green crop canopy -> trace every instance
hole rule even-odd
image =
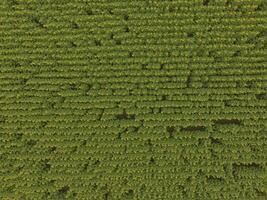
[[[0,0],[0,200],[205,200],[267,200],[267,0]]]

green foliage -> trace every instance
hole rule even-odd
[[[267,103],[266,14],[267,4],[265,0],[174,0],[170,1],[152,0],[146,1],[82,0],[3,0],[0,3],[0,199],[37,199],[52,200],[69,199],[108,200],[205,199],[252,199],[258,200],[267,198],[267,137],[266,133],[267,115],[266,109]]]

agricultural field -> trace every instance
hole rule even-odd
[[[0,0],[0,200],[145,200],[267,200],[267,0],[262,0]]]

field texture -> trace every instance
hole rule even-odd
[[[267,0],[77,0],[0,0],[0,200],[58,200],[62,199],[93,200],[213,200],[219,199],[267,200],[267,12]]]

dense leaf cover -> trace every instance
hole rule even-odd
[[[267,199],[267,24],[267,0],[58,0],[0,0],[0,199],[7,200],[41,199],[48,200],[72,199],[105,200],[192,200],[212,200],[221,199],[262,200]]]

